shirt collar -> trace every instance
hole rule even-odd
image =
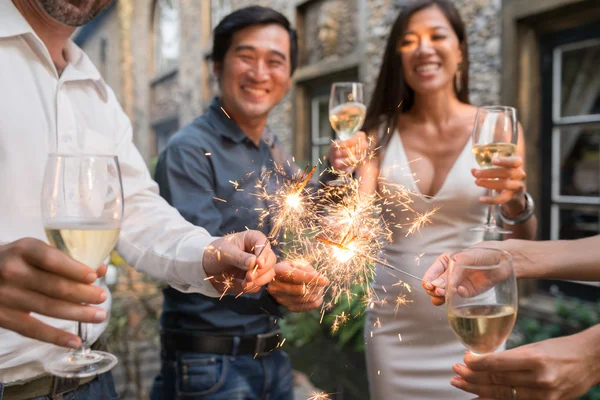
[[[73,41],[69,40],[65,51],[65,55],[71,68],[68,68],[68,75],[64,76],[64,81],[85,80],[90,80],[95,83],[104,101],[107,101],[108,94],[105,82],[102,79],[100,74],[88,57]],[[0,38],[30,35],[42,46],[44,45],[27,21],[14,5],[11,0],[0,0]]]
[[[69,63],[72,68],[65,77],[66,79],[71,81],[78,80],[90,80],[94,82],[98,89],[104,101],[107,101],[108,95],[106,84],[97,69],[84,51],[80,48],[70,39],[65,50],[65,55]]]
[[[240,143],[248,138],[246,134],[241,129],[237,123],[226,112],[223,108],[218,97],[214,97],[210,105],[209,109],[217,123],[220,135],[230,140],[235,143]],[[270,148],[275,143],[275,136],[269,128],[266,126],[261,138]]]
[[[25,19],[14,5],[11,0],[2,0],[0,3],[0,38],[4,38],[21,35],[28,33],[33,33],[32,29]]]

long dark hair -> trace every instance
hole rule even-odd
[[[463,60],[461,64],[460,91],[455,90],[460,101],[469,104],[468,75],[469,68],[468,47],[465,27],[458,11],[450,0],[419,0],[411,3],[403,9],[394,23],[391,30],[373,95],[369,104],[363,129],[368,135],[377,135],[376,131],[383,122],[388,123],[389,133],[383,136],[379,143],[385,146],[389,140],[400,114],[411,109],[414,103],[415,92],[404,80],[401,55],[397,51],[397,45],[404,35],[410,17],[418,11],[433,6],[439,7],[449,22],[459,41],[460,48],[463,54]]]

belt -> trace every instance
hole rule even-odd
[[[54,400],[62,399],[63,395],[76,389],[80,386],[87,384],[97,377],[93,376],[79,379],[77,378],[63,378],[46,375],[21,384],[4,387],[2,400],[19,400],[35,398],[44,396],[48,396]]]
[[[198,353],[206,353],[230,355],[252,355],[255,357],[262,357],[280,349],[282,344],[281,339],[281,332],[277,330],[268,333],[246,336],[215,336],[166,330],[161,333],[161,338],[163,351],[180,351]]]

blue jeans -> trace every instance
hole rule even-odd
[[[255,358],[251,355],[239,355],[235,356],[212,354],[177,352],[173,354],[163,354],[161,373],[156,377],[151,395],[151,400],[195,399],[212,400],[293,400],[293,388],[291,366],[287,354],[282,351],[275,351],[266,356]]]
[[[110,371],[99,376],[92,381],[71,392],[66,393],[62,398],[64,400],[86,400],[90,399],[97,400],[116,400],[120,398],[115,388],[113,378]],[[50,396],[43,396],[41,397],[37,397],[31,400],[51,400]],[[0,383],[0,400],[3,399],[4,384]]]

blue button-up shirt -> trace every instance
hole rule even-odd
[[[190,222],[203,227],[213,236],[219,236],[248,229],[258,229],[268,235],[269,225],[259,227],[259,209],[266,206],[256,194],[255,184],[263,172],[273,168],[274,162],[285,169],[286,176],[292,176],[298,169],[291,157],[274,134],[266,128],[258,145],[254,144],[239,127],[222,109],[219,100],[215,98],[206,112],[174,135],[159,158],[155,178],[160,187],[160,194]],[[274,328],[280,310],[277,304],[264,288],[259,293],[242,295],[238,298],[225,295],[221,300],[198,294],[186,294],[169,287],[164,292],[163,326],[172,329],[181,329],[228,335],[247,335],[267,332]]]

